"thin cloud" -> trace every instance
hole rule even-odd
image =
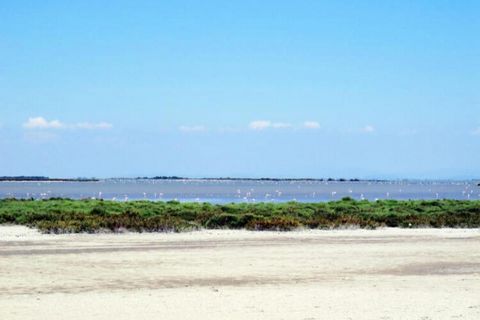
[[[82,122],[71,124],[64,123],[58,120],[48,120],[43,117],[32,117],[22,124],[23,128],[31,130],[36,129],[76,129],[95,130],[99,129],[100,130],[110,129],[114,127],[111,123],[103,122],[96,123],[86,122]]]
[[[240,128],[232,127],[222,127],[218,129],[218,132],[223,133],[234,133],[240,132],[244,131]]]
[[[198,125],[190,126],[183,125],[179,127],[179,130],[183,132],[203,132],[207,130],[207,128],[206,127],[202,125]]]
[[[303,123],[303,127],[307,129],[318,129],[320,128],[320,124],[318,122],[314,121],[306,121]]]
[[[292,128],[292,126],[290,123],[278,122],[272,122],[268,120],[257,120],[250,122],[249,127],[252,130],[264,130],[269,128],[278,129],[283,129]]]
[[[272,128],[279,129],[291,128],[292,126],[291,124],[287,123],[277,122],[279,123],[272,123],[271,126]]]
[[[478,127],[472,131],[472,135],[476,135],[480,136],[480,127]]]
[[[29,129],[58,129],[66,127],[63,123],[58,120],[55,120],[49,121],[42,117],[32,117],[27,120],[23,125],[24,128]]]
[[[376,131],[376,129],[371,125],[367,125],[361,129],[362,132],[367,133],[372,133]]]
[[[263,130],[268,128],[271,126],[271,122],[270,121],[262,120],[255,120],[257,121],[253,121],[249,124],[249,128],[253,130]]]

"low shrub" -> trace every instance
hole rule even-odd
[[[164,232],[178,231],[202,228],[216,229],[221,228],[235,229],[246,228],[252,230],[275,230],[286,231],[303,227],[325,229],[353,226],[363,228],[374,228],[383,226],[408,228],[427,227],[451,227],[474,228],[480,227],[480,201],[437,200],[433,201],[407,201],[385,200],[373,202],[365,201],[355,201],[349,197],[338,201],[323,203],[259,203],[255,204],[235,203],[218,205],[207,203],[181,203],[177,201],[161,202],[140,201],[122,202],[91,200],[52,199],[48,200],[22,200],[8,199],[0,200],[0,224],[16,224],[32,226],[46,232],[64,233],[69,232],[96,232],[103,230],[117,232],[122,230]]]

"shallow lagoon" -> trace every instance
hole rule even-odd
[[[99,198],[122,201],[131,200],[168,200],[191,201],[219,203],[242,202],[284,202],[288,201],[311,202],[317,202],[337,200],[347,196],[356,199],[395,199],[399,200],[418,199],[443,199],[476,200],[480,199],[480,188],[475,181],[344,181],[269,181],[247,180],[146,180],[124,179],[108,179],[95,182],[0,182],[0,198],[33,198],[37,199],[57,197],[62,197],[75,199],[92,198]]]

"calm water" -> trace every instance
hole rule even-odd
[[[169,200],[211,202],[216,203],[243,202],[283,202],[287,201],[314,202],[337,200],[347,196],[357,199],[366,199],[370,200],[381,199],[452,199],[471,200],[480,199],[480,188],[475,181],[400,181],[378,182],[333,182],[307,181],[285,182],[259,181],[221,181],[191,180],[130,180],[111,179],[93,182],[0,182],[0,198],[14,197],[19,198],[34,198],[38,199],[56,197],[63,197],[75,199],[92,198],[100,198],[119,201],[145,199],[152,200]]]

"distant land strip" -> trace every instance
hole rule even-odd
[[[100,179],[94,178],[51,178],[43,176],[2,176],[1,178],[0,176],[0,181],[5,182],[96,182],[100,181]]]
[[[225,181],[343,181],[341,182],[350,181],[354,182],[365,181],[387,181],[375,179],[371,180],[363,180],[355,178],[351,179],[346,179],[342,178],[338,179],[332,178],[271,178],[267,177],[257,178],[228,177],[218,177],[214,178],[210,177],[196,178],[181,177],[175,176],[157,176],[153,177],[138,177],[133,179],[142,180],[190,180]]]
[[[271,178],[267,177],[257,178],[229,177],[207,177],[197,178],[174,176],[160,176],[146,177],[148,176],[131,178],[123,177],[116,177],[103,179],[97,178],[52,178],[44,176],[0,176],[0,182],[47,182],[51,181],[58,182],[97,182],[103,180],[113,180],[117,179],[128,180],[194,180],[217,181],[272,181],[277,182],[284,181],[288,182],[291,181],[325,181],[332,182],[336,181],[341,182],[358,182],[362,181],[377,182],[384,182],[389,180],[375,179],[363,179],[353,178],[349,179],[339,178]]]
[[[147,176],[130,178],[128,177],[94,178],[52,178],[45,176],[0,176],[0,182],[96,182],[108,180],[186,180],[219,181],[252,181],[275,182],[302,182],[300,181],[312,182],[380,182],[416,180],[417,179],[370,179],[348,178],[350,179],[342,178],[277,178],[263,177],[259,178],[243,177],[206,177],[198,178],[174,176],[157,176],[149,177]],[[480,179],[469,179],[472,181],[476,181]],[[429,181],[435,181],[432,179],[425,179]],[[480,186],[479,182],[476,186]]]

